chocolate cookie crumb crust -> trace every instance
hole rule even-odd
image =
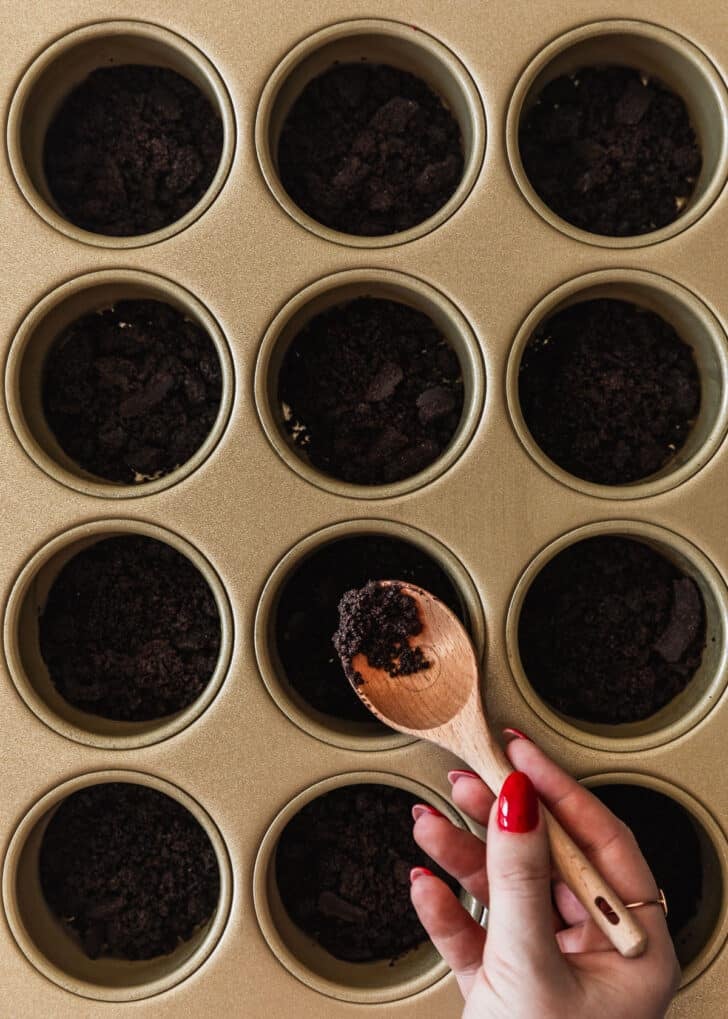
[[[662,228],[679,217],[693,191],[702,166],[701,152],[684,101],[659,81],[638,69],[620,66],[586,67],[548,82],[522,121],[518,138],[523,166],[535,191],[550,208],[569,223],[584,230],[609,236],[641,235]]]
[[[427,552],[410,542],[379,534],[363,534],[341,538],[317,549],[301,563],[284,584],[276,610],[275,645],[288,682],[307,704],[329,716],[377,725],[381,725],[363,705],[348,683],[332,640],[338,621],[338,604],[346,591],[364,586],[369,580],[398,579],[425,588],[443,601],[468,626],[467,614],[455,585],[442,567]]]
[[[122,300],[106,310],[85,315],[66,328],[54,343],[44,367],[43,407],[47,422],[65,453],[93,475],[119,484],[137,484],[163,477],[189,460],[202,445],[216,422],[222,395],[222,375],[220,361],[211,337],[198,325],[170,305],[155,300]]]
[[[144,960],[171,952],[210,919],[217,905],[220,880],[214,850],[203,828],[182,805],[159,791],[134,784],[110,783],[91,786],[67,797],[54,814],[44,834],[39,857],[40,878],[44,896],[56,915],[79,936],[84,952],[92,959],[105,955],[132,960]]]
[[[200,200],[211,183],[220,161],[223,139],[222,121],[208,100],[193,83],[169,68],[130,65],[95,69],[64,101],[48,129],[44,151],[44,168],[51,194],[64,214],[74,225],[96,233],[122,237],[156,232],[180,218]]]
[[[395,301],[364,297],[330,308],[314,317],[296,337],[287,352],[280,371],[278,394],[284,410],[285,426],[296,446],[314,466],[337,479],[360,485],[381,485],[408,478],[424,469],[446,450],[456,431],[463,410],[463,382],[457,354],[425,313]]]
[[[337,65],[311,81],[293,105],[282,129],[277,153],[282,185],[303,211],[322,224],[345,233],[370,236],[385,235],[405,231],[437,212],[454,193],[462,176],[464,161],[460,128],[455,118],[429,86],[412,74],[388,65],[362,63]]]
[[[611,724],[637,721],[651,716],[684,689],[700,665],[706,641],[705,605],[697,584],[663,556],[642,542],[615,536],[604,536],[583,540],[566,548],[546,564],[534,580],[523,602],[518,631],[519,650],[527,677],[538,693],[560,712],[581,720]]]
[[[413,909],[409,895],[411,867],[427,866],[456,891],[458,884],[417,847],[413,839],[411,810],[417,801],[411,793],[388,786],[363,784],[335,789],[306,804],[291,820],[282,833],[276,851],[276,878],[282,902],[295,923],[338,959],[357,962],[393,959],[428,939]]]
[[[363,676],[351,665],[357,654],[364,654],[371,667],[385,670],[392,678],[422,671],[431,666],[418,645],[411,645],[409,638],[418,636],[422,629],[416,602],[397,583],[384,586],[376,582],[370,582],[364,588],[348,591],[339,604],[339,628],[332,639],[347,677],[357,687],[364,683]]]
[[[6,156],[0,163],[0,236],[6,252],[0,330],[5,338],[0,565],[4,609],[0,693],[0,756],[5,764],[0,829],[8,834],[2,862],[1,984],[10,1011],[67,1019],[102,1008],[113,1019],[156,1019],[161,1008],[202,1016],[225,1011],[243,995],[249,1019],[296,1013],[296,1019],[337,1019],[358,1009],[419,1019],[423,1011],[448,1019],[463,1010],[456,983],[431,944],[365,963],[338,959],[294,922],[281,902],[275,875],[275,847],[286,824],[305,803],[340,785],[391,783],[468,827],[450,806],[449,762],[437,749],[375,725],[346,722],[308,705],[288,677],[274,638],[284,585],[308,555],[331,538],[371,531],[408,536],[443,565],[464,601],[483,672],[483,694],[494,723],[518,727],[574,775],[661,783],[699,822],[706,894],[685,928],[691,939],[675,1009],[683,1019],[715,1019],[725,1005],[728,847],[720,821],[728,809],[728,787],[719,781],[726,725],[728,550],[724,537],[728,355],[724,279],[728,166],[728,23],[708,0],[640,9],[638,21],[605,19],[605,5],[585,0],[578,10],[547,0],[526,20],[519,4],[453,5],[393,0],[380,19],[356,0],[345,17],[323,17],[315,5],[260,2],[255,10],[180,0],[173,7],[151,0],[135,22],[77,0],[27,9],[9,0],[4,58],[0,65]],[[705,603],[706,644],[693,679],[657,713],[634,723],[583,722],[556,710],[527,682],[515,635],[525,593],[542,566],[569,543],[599,533],[645,540],[695,583]],[[147,722],[107,719],[68,704],[53,684],[38,647],[38,623],[54,580],[70,556],[99,538],[142,533],[181,550],[211,585],[222,623],[222,649],[212,677],[196,700],[175,714]],[[309,461],[285,427],[277,385],[286,350],[314,315],[361,296],[392,300],[422,310],[452,347],[460,366],[465,400],[453,438],[426,468],[398,482],[365,485],[337,479]],[[694,352],[702,389],[699,412],[675,458],[641,481],[605,485],[583,480],[551,461],[528,432],[518,397],[517,367],[534,328],[573,301],[610,296],[658,313]],[[222,402],[214,428],[188,462],[153,481],[128,484],[97,479],[62,450],[41,410],[41,367],[55,338],[81,316],[140,296],[167,302],[206,329],[222,364]],[[220,898],[212,918],[171,952],[144,961],[85,955],[76,934],[53,915],[40,890],[37,857],[45,826],[62,799],[91,781],[132,782],[134,777],[182,802],[208,833],[220,867]],[[303,211],[281,184],[277,158],[284,119],[309,81],[334,66],[362,60],[411,72],[441,98],[460,126],[465,169],[454,192],[432,216],[401,232],[366,236],[326,226]],[[209,189],[181,218],[151,233],[116,237],[75,227],[60,211],[43,175],[43,139],[64,98],[97,67],[148,62],[172,68],[199,87],[223,120],[223,154]],[[585,67],[618,66],[627,60],[683,99],[701,149],[702,168],[678,218],[656,230],[619,237],[583,230],[551,210],[528,182],[519,153],[518,125],[547,81]],[[670,584],[667,614],[653,642],[669,655],[679,650],[669,611],[685,611]],[[344,584],[338,594],[379,577],[365,574]],[[419,679],[384,676],[394,689]],[[358,702],[337,661],[338,683]],[[477,923],[481,912],[461,896]]]
[[[581,479],[598,484],[623,485],[644,479],[660,471],[684,445],[701,405],[701,385],[693,352],[670,324],[654,312],[622,300],[596,299],[575,303],[557,312],[537,327],[522,356],[519,372],[519,399],[526,424],[537,443],[556,464]]]
[[[178,551],[160,541],[142,536],[123,536],[104,539],[78,553],[62,569],[51,588],[39,622],[40,650],[54,684],[65,700],[83,710],[110,719],[137,721],[161,718],[182,710],[200,696],[216,667],[221,644],[220,616],[211,589],[196,567]]]

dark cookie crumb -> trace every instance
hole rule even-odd
[[[467,615],[455,587],[445,571],[422,549],[408,542],[378,534],[352,535],[332,542],[319,548],[303,561],[287,581],[281,593],[275,620],[276,646],[286,678],[297,693],[316,710],[341,719],[380,724],[362,703],[347,681],[332,641],[332,635],[338,624],[338,603],[347,590],[364,586],[370,580],[398,580],[422,587],[440,599],[467,625]]]
[[[279,171],[284,188],[303,211],[324,225],[350,234],[374,236],[401,232],[419,224],[439,210],[455,192],[463,173],[463,148],[459,124],[440,99],[420,78],[386,65],[353,63],[335,66],[311,81],[294,103],[283,125],[278,150]]]
[[[123,65],[96,69],[67,96],[52,120],[45,139],[44,166],[50,192],[65,216],[74,224],[89,231],[110,236],[133,236],[159,230],[181,218],[202,198],[211,183],[220,162],[223,137],[222,121],[209,101],[196,85],[170,69],[143,65]]]
[[[663,468],[683,445],[699,412],[701,397],[700,381],[692,349],[682,341],[672,326],[655,313],[623,300],[595,299],[568,306],[539,325],[524,352],[519,372],[519,396],[524,419],[536,442],[555,463],[579,478],[601,484],[625,484],[646,478]]]
[[[212,844],[202,827],[182,805],[156,790],[128,783],[108,783],[80,790],[63,801],[45,830],[39,856],[39,872],[44,897],[56,916],[78,934],[84,951],[92,960],[105,955],[131,960],[143,960],[170,953],[208,921],[216,909],[219,895],[219,869]]]
[[[417,635],[423,630],[416,602],[399,584],[382,585],[377,582],[369,582],[365,587],[344,593],[339,605],[340,626],[332,638],[347,677],[356,687],[365,683],[360,673],[352,667],[352,659],[361,652],[372,668],[385,670],[392,677],[411,674],[427,669],[430,665],[420,647],[410,645],[409,638]]]
[[[214,425],[221,403],[222,379],[220,362],[211,337],[198,325],[171,306],[155,300],[124,300],[105,310],[85,315],[68,326],[53,344],[43,372],[43,403],[46,420],[65,453],[88,472],[109,481],[131,484],[162,477],[188,461],[203,444]]]
[[[525,672],[537,692],[558,711],[591,722],[611,724],[639,721],[652,715],[682,691],[699,668],[706,642],[705,604],[696,583],[660,554],[642,542],[619,537],[605,536],[580,541],[555,556],[539,573],[525,597],[519,624],[519,648]]]
[[[356,785],[333,790],[309,803],[289,822],[279,841],[276,854],[276,876],[282,902],[295,923],[338,959],[354,962],[393,959],[428,939],[410,902],[410,869],[425,865],[457,892],[457,883],[418,848],[413,839],[411,810],[417,801],[409,792],[383,785]]]
[[[360,298],[329,309],[314,317],[297,335],[285,356],[279,378],[279,398],[283,406],[286,427],[294,442],[315,467],[336,478],[356,484],[373,485],[398,481],[420,472],[444,452],[458,427],[464,402],[462,374],[456,353],[426,314],[392,300]]]
[[[696,584],[688,576],[673,582],[673,598],[667,627],[661,636],[654,644],[654,649],[664,661],[672,664],[678,663],[700,632],[703,622],[703,605],[701,596]]]
[[[99,716],[124,721],[142,721],[160,718],[183,710],[201,694],[217,666],[221,639],[219,612],[212,593],[203,576],[185,556],[162,542],[138,535],[105,539],[81,551],[63,567],[52,586],[39,623],[40,650],[51,679],[61,695],[74,706]]]
[[[578,228],[608,236],[634,236],[656,230],[676,221],[693,192],[702,164],[701,152],[684,101],[658,81],[623,65],[582,69],[549,82],[522,119],[519,136],[521,158],[528,178],[541,199],[558,215]]]
[[[679,937],[698,910],[703,894],[703,871],[700,842],[694,825],[685,809],[669,797],[652,789],[640,786],[615,784],[596,787],[591,791],[631,829],[654,876],[658,887],[664,890],[668,906],[667,924],[672,938],[677,941],[679,957]]]

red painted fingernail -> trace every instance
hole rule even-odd
[[[443,817],[444,815],[437,809],[431,806],[423,804],[417,804],[412,807],[412,816],[415,822],[424,814],[428,814],[437,817]]]
[[[537,826],[539,818],[538,798],[534,787],[531,781],[525,773],[516,771],[507,776],[500,793],[498,804],[498,824],[500,829],[514,833],[525,833],[531,831]]]
[[[479,779],[478,775],[472,771],[456,769],[448,772],[448,779],[452,785],[462,778],[472,778]]]
[[[412,884],[419,878],[423,876],[434,876],[432,871],[425,867],[416,867],[410,870],[410,880]]]
[[[513,727],[508,727],[503,729],[504,735],[528,741],[531,741],[529,737],[519,730]]]

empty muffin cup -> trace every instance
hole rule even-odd
[[[66,781],[39,799],[25,816],[12,836],[5,859],[2,878],[2,891],[5,914],[17,944],[30,963],[47,978],[69,992],[99,1001],[119,1002],[139,1000],[162,992],[176,985],[198,969],[208,957],[221,937],[229,914],[232,897],[232,873],[227,850],[215,823],[200,805],[183,791],[162,779],[131,771],[116,770],[96,772]],[[49,906],[43,892],[40,875],[41,846],[49,824],[68,796],[105,783],[123,783],[158,792],[178,803],[203,830],[215,858],[219,875],[219,889],[217,905],[212,915],[170,953],[134,961],[103,954],[94,960],[85,952],[71,923],[64,922]]]
[[[724,944],[728,929],[728,905],[724,896],[728,878],[728,845],[718,823],[703,805],[681,788],[651,775],[631,772],[618,772],[590,776],[582,781],[633,830],[655,875],[658,885],[663,887],[668,907],[668,923],[682,971],[681,988],[685,987],[708,967]]]
[[[706,556],[687,540],[665,529],[641,522],[616,520],[587,525],[565,535],[550,544],[530,563],[517,584],[509,606],[506,628],[507,651],[512,673],[519,690],[533,711],[555,731],[576,742],[594,749],[615,752],[635,752],[662,745],[683,735],[696,726],[716,705],[728,682],[728,651],[725,622],[728,617],[728,593],[720,574]],[[667,629],[659,637],[659,658],[667,662],[676,658],[680,634],[667,632],[680,627],[679,612],[689,613],[696,596],[702,601],[697,629],[704,622],[704,648],[691,657],[698,659],[691,667],[692,674],[674,696],[651,714],[634,721],[589,721],[565,714],[546,701],[527,674],[520,645],[523,608],[533,584],[544,568],[561,553],[589,538],[624,538],[645,545],[673,566],[669,572],[678,578],[686,578],[689,583],[671,582],[672,599]],[[630,600],[620,599],[633,612]],[[702,642],[696,631],[694,646]],[[645,621],[641,631],[650,632]]]
[[[123,498],[152,494],[183,480],[210,456],[223,434],[230,412],[234,387],[232,361],[225,338],[210,311],[188,291],[166,279],[136,270],[103,270],[68,281],[43,298],[24,319],[12,343],[6,367],[5,393],[9,415],[16,435],[31,459],[51,477],[85,494],[107,498]],[[125,302],[158,302],[136,308],[165,306],[158,312],[176,320],[162,327],[173,335],[189,325],[194,343],[206,352],[187,365],[182,362],[165,374],[163,344],[159,339],[153,352],[159,366],[149,379],[135,378],[136,363],[144,361],[144,372],[148,372],[154,343],[141,358],[138,350],[121,357],[125,322],[115,323],[114,350],[108,342],[111,328],[102,317],[113,318],[115,306],[130,308]],[[85,352],[95,314],[99,316],[97,349],[82,366],[87,375],[84,384],[93,389],[103,368],[106,397],[94,412],[99,420],[107,416],[106,431],[121,432],[121,444],[110,441],[115,437],[94,432],[91,401],[79,405],[78,393],[53,392],[52,401],[65,435],[56,435],[47,414],[48,389],[58,385],[74,330]],[[160,447],[168,441],[159,430],[149,439],[144,432],[149,415],[162,416],[168,403],[174,422],[167,431],[179,442],[186,422],[191,436],[179,458]],[[91,453],[82,452],[90,465],[103,464],[105,478],[85,467],[68,453],[79,440],[81,418],[91,440]],[[163,471],[144,464],[144,457],[151,452],[154,458],[164,452],[166,460]],[[129,386],[139,406],[124,408],[123,386]],[[136,466],[127,459],[131,441],[136,443],[141,460]],[[171,344],[169,354],[178,361],[184,342]],[[190,369],[183,385],[174,375],[177,368]],[[69,375],[72,385],[78,385],[82,374],[76,367]],[[125,475],[118,470],[123,463],[128,481],[109,480]],[[49,365],[54,369],[52,378],[46,377]],[[114,415],[113,400],[120,401]]]
[[[402,999],[425,989],[450,972],[424,933],[422,942],[397,957],[366,961],[351,961],[337,957],[294,923],[283,904],[276,877],[276,861],[279,842],[288,825],[305,806],[334,791],[350,789],[354,796],[359,786],[384,786],[404,791],[423,803],[433,805],[458,826],[465,827],[465,821],[440,795],[412,780],[387,773],[367,771],[336,775],[315,784],[292,799],[277,816],[265,834],[256,858],[253,880],[254,903],[259,924],[269,946],[281,963],[299,980],[323,994],[342,1001],[374,1005]],[[483,908],[470,896],[463,894],[461,901],[476,919],[480,918]]]
[[[280,709],[300,728],[326,743],[354,750],[385,750],[405,745],[413,740],[384,726],[367,711],[350,688],[330,639],[338,623],[337,603],[348,588],[362,585],[371,578],[408,580],[426,587],[445,601],[459,615],[470,632],[480,656],[484,650],[485,626],[477,591],[463,564],[435,538],[411,527],[384,520],[358,520],[333,525],[315,533],[298,543],[277,563],[262,592],[255,620],[255,645],[258,664],[266,688]]]
[[[510,353],[507,370],[507,399],[512,422],[521,441],[533,460],[555,479],[586,494],[604,498],[637,499],[655,495],[677,486],[698,472],[714,455],[724,438],[728,424],[728,346],[724,331],[712,312],[691,292],[679,284],[662,276],[638,270],[612,269],[599,271],[568,281],[543,298],[530,313],[517,333]],[[604,300],[624,302],[660,317],[677,339],[691,349],[700,389],[697,410],[687,423],[687,429],[678,448],[666,452],[667,459],[655,473],[633,482],[621,484],[602,484],[579,477],[565,469],[543,451],[529,428],[520,399],[521,373],[525,354],[538,328],[566,309],[585,302]],[[626,441],[635,441],[631,434]]]
[[[172,236],[192,223],[207,209],[221,189],[229,171],[235,144],[234,117],[230,100],[222,80],[208,59],[197,49],[175,33],[148,23],[132,21],[108,21],[79,28],[58,40],[40,54],[25,73],[13,97],[8,118],[8,152],[14,176],[27,201],[47,223],[73,239],[102,247],[129,248],[158,242]],[[221,121],[220,157],[214,170],[211,163],[204,193],[179,202],[179,217],[151,230],[139,229],[129,235],[114,236],[75,225],[63,211],[54,196],[46,175],[45,152],[49,129],[68,96],[93,73],[105,68],[134,65],[174,72],[187,81],[186,89],[201,93],[201,102]],[[165,194],[175,192],[200,161],[200,155],[180,136],[177,166],[170,166],[164,186]],[[164,104],[175,100],[160,97],[158,115],[166,116]],[[207,114],[198,112],[201,129],[206,130]]]
[[[475,335],[458,309],[442,294],[418,279],[388,270],[362,269],[339,273],[311,284],[287,303],[268,328],[259,351],[255,375],[256,405],[265,431],[275,450],[292,469],[314,485],[342,496],[373,499],[394,497],[424,486],[453,465],[467,447],[479,419],[484,399],[485,382],[482,358]],[[408,335],[427,334],[432,363],[420,357],[417,404],[406,372],[409,363],[403,353],[404,365],[384,362],[370,382],[366,397],[372,409],[364,422],[360,402],[353,407],[352,434],[362,425],[370,430],[375,417],[379,437],[371,448],[373,467],[365,458],[366,451],[355,436],[348,440],[356,455],[353,460],[336,445],[347,437],[340,421],[338,429],[332,428],[330,402],[339,385],[334,378],[322,402],[314,389],[327,381],[314,369],[323,343],[332,345],[332,318],[356,318],[367,330],[367,308],[375,305],[394,312],[395,317],[412,319],[399,334],[404,344]],[[298,426],[296,412],[285,402],[281,381],[294,388],[304,376],[295,363],[310,358],[311,368],[304,393],[308,414],[325,418],[318,432],[330,446],[319,448],[318,461],[328,457],[326,469],[315,466],[307,450],[314,432]],[[406,398],[408,419],[400,425],[389,420],[388,401],[398,401]],[[397,466],[396,480],[379,481],[375,462]],[[346,334],[354,337],[352,351],[359,360],[365,360],[366,345],[353,328]],[[354,385],[364,384],[341,364],[331,369],[353,380]],[[429,398],[446,400],[443,406],[422,406]],[[365,482],[340,479],[344,474],[366,477]],[[382,342],[377,356],[382,360]],[[344,392],[341,399],[353,399]]]
[[[673,236],[697,221],[711,206],[723,187],[728,171],[728,102],[725,87],[717,70],[703,53],[683,37],[664,28],[641,21],[615,20],[597,22],[579,27],[554,40],[531,61],[519,80],[509,106],[506,129],[507,150],[512,171],[521,191],[528,202],[548,223],[574,239],[606,247],[625,248],[652,244]],[[522,159],[519,136],[524,119],[547,85],[555,80],[586,68],[616,67],[630,68],[661,83],[683,101],[700,150],[702,164],[688,196],[675,195],[676,219],[661,226],[641,233],[619,236],[591,232],[574,225],[553,211],[539,195],[529,178]]]
[[[327,27],[299,43],[279,64],[265,86],[259,103],[255,128],[256,149],[263,174],[273,195],[285,211],[300,224],[327,240],[356,247],[380,247],[407,242],[428,233],[448,219],[467,197],[480,171],[485,145],[485,120],[478,92],[466,69],[450,50],[428,34],[412,26],[387,20],[361,19]],[[344,66],[359,64],[369,74],[380,64],[413,76],[435,95],[428,100],[435,104],[430,119],[438,114],[436,96],[457,121],[462,149],[458,183],[443,192],[442,204],[423,213],[425,218],[403,229],[378,235],[348,232],[325,225],[302,209],[290,195],[281,179],[279,152],[282,130],[297,101],[313,80],[337,67],[338,74]],[[439,152],[440,163],[422,166],[421,170],[433,179],[441,173],[446,163]],[[366,157],[362,144],[351,157],[358,167]],[[382,195],[374,202],[381,217]],[[415,191],[423,192],[423,180],[418,179]],[[342,170],[351,178],[354,166]],[[398,126],[397,143],[405,136]]]
[[[65,737],[87,745],[110,749],[132,749],[161,741],[183,730],[202,714],[215,698],[226,676],[232,648],[232,615],[225,591],[214,569],[192,545],[172,533],[153,525],[123,520],[106,520],[79,526],[59,536],[41,548],[23,569],[10,594],[4,624],[5,649],[9,670],[18,692],[30,710],[48,726]],[[206,599],[211,599],[218,617],[219,649],[213,670],[193,700],[183,698],[181,709],[156,717],[149,717],[150,712],[133,713],[126,710],[126,701],[122,711],[104,707],[104,714],[91,713],[91,701],[67,700],[54,683],[42,652],[42,618],[55,584],[80,553],[109,538],[138,537],[157,542],[181,555],[186,576],[191,568],[199,578]],[[162,657],[156,668],[165,676],[173,664]],[[178,652],[182,657],[192,655],[190,662],[200,653],[191,646]],[[99,606],[106,619],[113,614],[113,607]],[[72,614],[66,608],[68,628],[73,624]],[[161,656],[169,654],[163,647],[158,649]],[[150,676],[145,674],[139,680],[149,682]],[[62,627],[63,615],[54,622]],[[57,610],[62,613],[65,609],[61,601]],[[92,691],[96,698],[104,689]]]

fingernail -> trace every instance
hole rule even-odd
[[[437,817],[443,817],[444,815],[437,809],[431,806],[423,804],[415,804],[412,808],[412,816],[415,822],[424,814],[428,814]]]
[[[519,730],[513,727],[508,727],[503,729],[503,735],[509,736],[531,742],[529,737]]]
[[[531,781],[525,773],[516,771],[508,776],[503,785],[499,796],[497,817],[499,829],[513,833],[525,833],[531,831],[537,826],[539,818],[538,798],[534,787]]]
[[[472,778],[477,779],[480,777],[475,773],[468,770],[455,769],[448,772],[448,779],[453,786],[460,778]]]
[[[432,871],[425,867],[416,867],[410,870],[410,882],[413,883],[419,878],[423,876],[434,876]]]

